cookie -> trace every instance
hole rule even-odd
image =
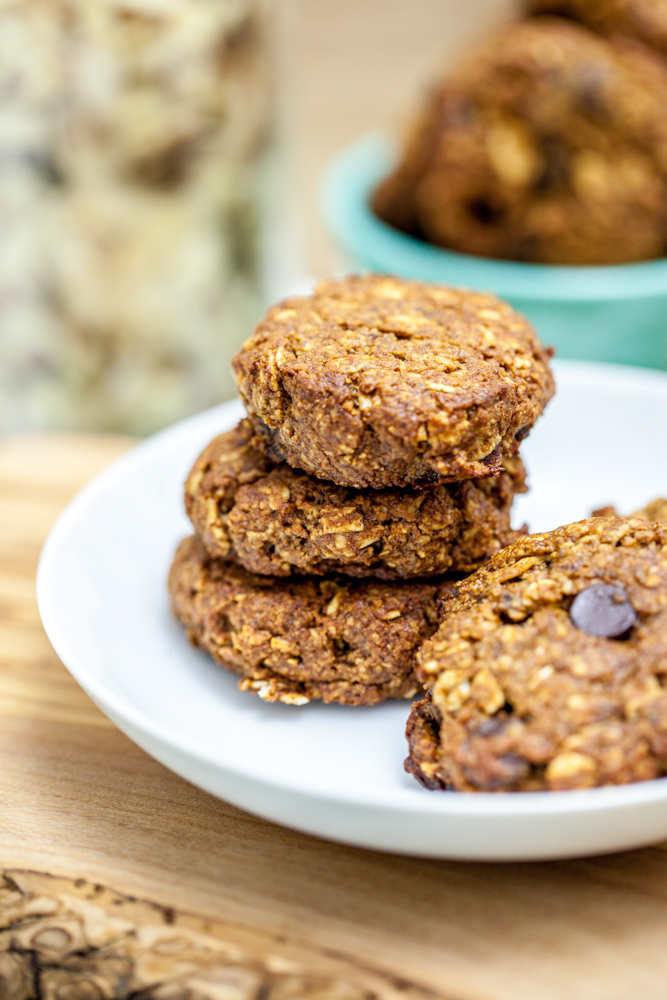
[[[667,525],[635,519],[594,518],[517,540],[456,587],[455,594],[441,606],[442,625],[417,653],[417,674],[431,694],[413,708],[408,727],[410,754],[405,766],[428,787],[472,791],[510,791],[575,789],[653,779],[667,773]]]
[[[635,512],[630,516],[643,519],[653,522],[667,521],[667,499],[659,497],[651,501],[643,508]]]
[[[429,490],[404,489],[362,490],[337,486],[282,463],[276,463],[252,446],[253,431],[249,420],[244,420],[233,430],[214,439],[198,459],[185,485],[185,508],[210,556],[231,559],[252,572],[271,575],[343,573],[352,576],[371,576],[381,579],[397,579],[449,573],[468,574],[519,534],[510,526],[510,511],[515,493],[525,491],[525,471],[520,458],[506,459],[507,469],[500,477],[436,486]]]
[[[667,53],[667,4],[662,0],[528,0],[526,7],[527,12],[535,14],[551,14],[567,17],[587,26],[594,31],[608,36],[623,35],[633,37],[663,53]]]
[[[265,700],[301,705],[313,699],[350,705],[371,705],[389,698],[409,698],[420,689],[413,671],[415,650],[437,627],[435,601],[452,587],[445,581],[387,583],[370,580],[355,581],[333,577],[278,579],[252,574],[232,562],[209,558],[199,539],[191,537],[181,543],[170,572],[169,585],[174,613],[184,626],[192,643],[209,652],[218,663],[241,676],[240,689],[252,691]]]
[[[514,455],[554,391],[548,356],[527,320],[495,296],[378,275],[323,281],[311,296],[289,299],[272,308],[233,361],[239,389],[260,443],[269,456],[337,484],[358,488],[421,485],[502,475],[502,455]]]
[[[483,44],[451,75],[435,88],[415,128],[400,166],[376,191],[371,202],[377,214],[392,226],[444,247],[473,255],[554,264],[610,264],[665,256],[667,243],[667,65],[648,48],[626,39],[607,40],[564,18],[537,17],[513,23]]]
[[[667,521],[667,498],[657,498],[647,503],[645,507],[629,515],[630,517],[637,518],[654,522],[663,521]],[[619,516],[614,506],[609,505],[593,511],[591,516]]]

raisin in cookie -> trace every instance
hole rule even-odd
[[[557,790],[626,783],[659,777],[667,772],[667,525],[633,519],[593,518],[519,540],[497,554],[489,563],[456,587],[455,595],[444,603],[440,630],[419,650],[417,675],[431,693],[413,707],[408,727],[410,754],[405,767],[429,788],[494,791]]]
[[[308,573],[321,575],[332,572],[383,579],[398,579],[448,573],[468,574],[519,534],[510,527],[510,512],[515,493],[525,491],[525,471],[519,458],[505,459],[506,469],[500,477],[435,486],[429,490],[404,489],[362,490],[336,486],[283,463],[275,463],[252,445],[253,432],[249,420],[244,420],[233,430],[214,439],[197,460],[185,485],[185,507],[194,527],[211,556],[232,559],[252,572],[277,576]]]
[[[555,264],[610,264],[665,256],[667,238],[667,65],[653,52],[634,40],[600,38],[584,27],[560,18],[537,17],[514,23],[490,39],[432,92],[397,170],[379,186],[372,199],[376,213],[389,224],[441,246],[476,255]]]
[[[260,444],[270,457],[337,484],[358,488],[418,485],[502,475],[502,456],[516,454],[519,440],[525,437],[555,390],[548,364],[549,353],[541,346],[529,321],[492,295],[375,275],[322,282],[312,296],[289,299],[272,308],[233,361],[239,388]]]
[[[196,536],[181,542],[168,579],[174,613],[184,626],[191,641],[212,655],[215,660],[241,677],[240,689],[252,691],[265,700],[300,705],[314,699],[351,705],[370,705],[389,698],[412,697],[420,688],[413,671],[415,648],[437,629],[435,600],[451,586],[442,581],[388,583],[370,580],[354,581],[334,577],[278,579],[252,574],[232,562],[210,558]]]

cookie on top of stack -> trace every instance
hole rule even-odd
[[[390,697],[411,697],[421,688],[414,673],[414,651],[437,630],[436,603],[450,593],[453,580],[471,572],[518,536],[509,523],[514,494],[525,490],[525,475],[517,449],[555,390],[546,352],[526,319],[492,295],[373,275],[322,282],[310,296],[289,299],[272,308],[234,360],[235,375],[249,416],[233,430],[213,440],[196,462],[185,486],[186,509],[197,533],[179,546],[169,579],[173,608],[192,641],[241,677],[240,686],[269,701],[302,704],[314,698],[348,704],[372,704]]]

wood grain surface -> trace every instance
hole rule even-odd
[[[27,869],[91,883],[165,907],[202,934],[207,920],[220,948],[244,944],[238,967],[252,970],[263,991],[289,988],[273,974],[284,958],[306,996],[317,986],[324,996],[435,996],[457,1000],[560,1000],[564,997],[612,1000],[662,1000],[667,993],[667,854],[662,846],[613,856],[559,863],[505,864],[451,863],[394,856],[329,843],[256,819],[190,786],[144,754],[102,716],[59,663],[41,628],[34,595],[34,576],[39,550],[50,525],[73,492],[131,443],[123,439],[46,435],[5,440],[0,448],[0,865],[12,876],[5,893],[33,890],[38,897],[69,898],[73,890],[25,886],[16,870]],[[150,908],[132,916],[137,925],[162,923]],[[64,989],[49,994],[49,1000],[80,1000],[78,995]],[[236,995],[218,991],[214,1000],[237,1000]],[[11,923],[0,900],[0,924]],[[84,1000],[116,995],[87,993]]]

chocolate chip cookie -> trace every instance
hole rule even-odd
[[[422,485],[502,475],[502,455],[514,455],[554,391],[548,356],[527,320],[495,296],[378,275],[323,281],[313,295],[289,299],[272,308],[233,361],[240,391],[262,449],[272,458],[337,484],[356,488]]]
[[[194,536],[180,543],[168,580],[174,614],[183,624],[192,643],[209,652],[218,663],[241,676],[240,689],[252,691],[265,700],[300,705],[314,699],[351,705],[371,705],[386,699],[411,697],[421,688],[413,673],[415,648],[437,629],[435,601],[452,587],[445,581],[387,583],[373,580],[354,580],[333,577],[280,579],[252,574],[230,561],[210,558],[199,540]]]
[[[519,534],[510,527],[510,510],[515,493],[525,491],[525,471],[519,458],[505,459],[506,469],[500,477],[435,486],[429,490],[406,489],[362,490],[337,486],[281,463],[275,463],[252,445],[253,433],[250,421],[244,420],[233,430],[214,439],[198,459],[185,485],[185,507],[194,527],[211,556],[232,559],[252,572],[282,577],[298,573],[332,574],[395,579],[450,573],[468,574]]]
[[[393,226],[441,246],[476,255],[555,264],[609,264],[663,257],[667,250],[667,64],[643,44],[624,38],[607,39],[563,18],[536,17],[512,24],[478,47],[471,57],[434,89],[408,143],[401,165],[377,190],[372,199],[376,214]]]
[[[413,707],[408,727],[410,754],[405,767],[428,787],[475,791],[561,790],[642,781],[667,773],[667,524],[620,518],[594,518],[517,540],[456,587],[455,594],[443,604],[441,627],[419,650],[417,674],[431,693]]]

